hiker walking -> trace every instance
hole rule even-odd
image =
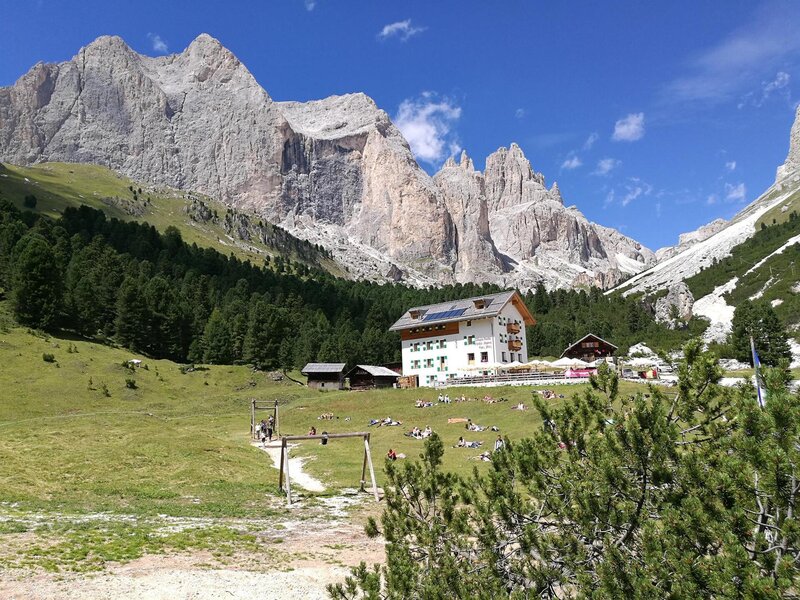
[[[267,430],[267,435],[269,439],[270,443],[272,440],[275,422],[274,416],[270,415],[266,426]]]

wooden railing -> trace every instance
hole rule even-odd
[[[515,323],[508,323],[506,329],[508,334],[519,334],[521,330],[521,328],[519,324]]]

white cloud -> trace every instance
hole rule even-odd
[[[727,183],[725,185],[725,200],[728,202],[743,202],[746,198],[746,187],[744,183],[739,183],[735,185]]]
[[[456,136],[452,131],[461,114],[461,108],[448,98],[441,97],[431,92],[424,92],[419,99],[405,99],[399,106],[394,122],[408,142],[415,157],[419,160],[434,165],[457,152],[461,149]]]
[[[162,39],[160,35],[153,33],[148,33],[147,36],[151,42],[153,51],[161,53],[166,53],[169,51],[168,46],[166,41]]]
[[[644,117],[644,113],[632,113],[621,119],[616,121],[612,138],[615,141],[636,141],[642,138],[645,134]]]
[[[304,5],[306,10],[310,12],[314,10],[316,6],[316,0],[304,0]]]
[[[525,116],[526,112],[523,108],[517,108],[515,112],[515,116],[517,119],[521,119]]]
[[[600,160],[599,160],[595,169],[591,174],[593,175],[604,176],[608,175],[611,171],[621,165],[621,161],[613,158],[605,158]]]
[[[378,39],[386,39],[394,37],[398,38],[403,42],[407,41],[409,38],[426,30],[426,27],[416,27],[412,25],[411,19],[404,20],[385,25],[378,34]]]
[[[766,82],[763,85],[763,98],[766,99],[774,92],[786,88],[789,84],[791,78],[789,74],[783,71],[779,71],[776,76],[772,81]]]
[[[624,189],[612,190],[607,193],[604,205],[606,207],[618,200],[621,206],[625,207],[639,198],[653,195],[654,188],[648,183],[637,177],[632,177],[620,186]],[[659,192],[655,197],[660,197],[663,195]],[[660,212],[660,201],[657,208]]]
[[[582,150],[586,151],[590,150],[599,138],[598,132],[592,132],[589,136],[583,145]]]
[[[736,171],[735,170],[737,166],[737,163],[734,159],[733,161],[729,161],[725,163],[725,168],[730,172]]]
[[[572,170],[582,166],[583,163],[579,157],[575,155],[568,158],[563,162],[561,166],[561,170]]]
[[[747,20],[746,25],[734,31],[715,45],[693,58],[687,65],[687,74],[677,78],[667,84],[663,91],[664,99],[674,102],[693,102],[718,103],[736,97],[744,90],[754,88],[760,80],[779,67],[792,62],[800,55],[800,35],[796,34],[800,26],[800,3],[786,2],[769,2],[761,5],[754,15]]]
[[[712,205],[716,204],[719,200],[718,196],[715,194],[711,194],[707,197],[706,202],[706,204],[711,205]]]

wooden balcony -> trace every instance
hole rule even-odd
[[[519,324],[515,323],[508,323],[506,329],[508,334],[519,334],[521,330],[521,328]]]
[[[520,340],[509,340],[508,345],[509,350],[513,352],[517,352],[521,350],[522,348],[522,341]]]

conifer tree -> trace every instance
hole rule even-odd
[[[229,364],[231,360],[231,337],[228,325],[221,310],[215,308],[212,312],[206,325],[203,336],[203,347],[204,351],[203,358],[204,362],[212,364]]]
[[[589,390],[555,406],[535,396],[534,404],[543,425],[527,439],[506,441],[505,447],[493,453],[489,472],[460,478],[441,470],[442,443],[435,435],[426,442],[420,462],[387,463],[386,506],[380,524],[371,518],[366,533],[386,536],[386,566],[358,566],[344,583],[328,587],[333,598],[606,598],[795,598],[800,580],[800,530],[797,526],[796,506],[800,493],[800,396],[789,393],[784,370],[767,370],[767,402],[764,408],[758,406],[753,388],[729,389],[717,385],[722,372],[714,358],[695,340],[686,345],[677,391],[666,394],[653,386],[646,395],[622,396],[615,373],[602,368]]]
[[[781,324],[773,308],[765,302],[755,303],[749,300],[745,300],[736,308],[732,321],[732,330],[730,340],[735,352],[735,356],[738,360],[752,364],[752,355],[750,341],[751,336],[760,359],[766,365],[777,366],[781,359],[791,359],[791,354],[785,329]]]
[[[11,275],[12,299],[15,315],[21,323],[34,327],[47,328],[53,325],[57,319],[62,302],[62,287],[61,276],[56,263],[56,258],[50,243],[39,233],[28,233],[17,242],[12,252],[13,266]]]

